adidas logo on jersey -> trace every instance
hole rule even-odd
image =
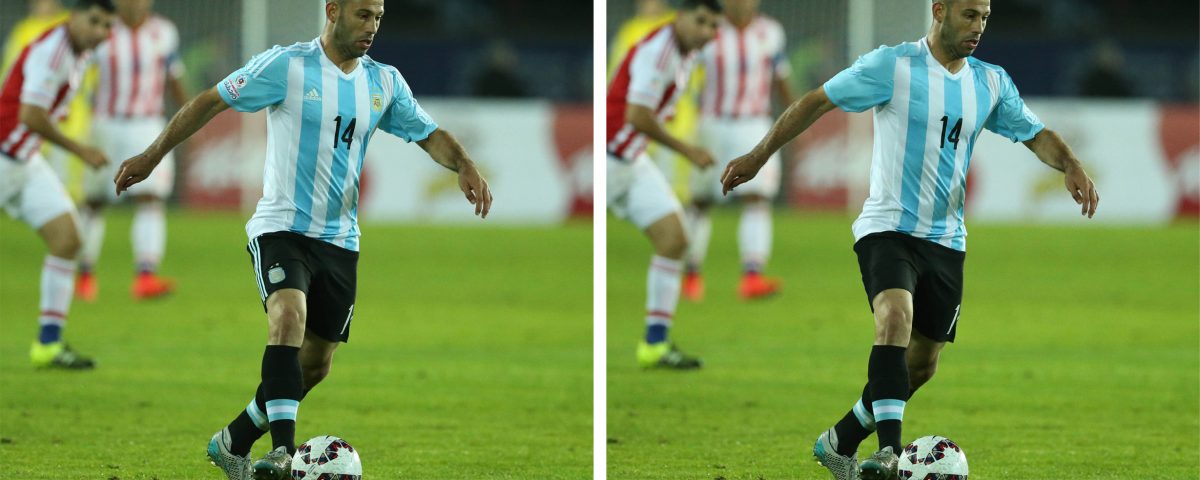
[[[314,87],[303,97],[307,100],[314,100],[318,101],[322,99],[320,95]]]

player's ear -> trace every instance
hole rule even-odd
[[[338,2],[334,1],[327,1],[325,4],[325,10],[327,21],[331,23],[335,23],[338,15]]]

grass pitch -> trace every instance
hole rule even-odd
[[[592,228],[586,223],[554,228],[392,226],[365,224],[355,317],[350,342],[337,351],[331,375],[305,399],[300,408],[297,442],[323,433],[343,436],[361,452],[368,479],[590,479],[592,458],[591,411]],[[127,293],[131,276],[128,210],[115,210],[109,220],[107,240],[99,267],[100,297],[95,304],[73,303],[65,336],[78,350],[98,358],[94,372],[33,371],[28,362],[29,343],[36,332],[38,281],[44,249],[31,229],[0,215],[0,457],[4,458],[3,478],[54,479],[224,479],[203,455],[209,438],[246,406],[258,381],[267,325],[253,280],[241,215],[170,212],[164,274],[177,279],[179,287],[173,298],[135,304]],[[253,455],[261,455],[270,447],[269,437],[256,443]]]
[[[968,455],[973,479],[1182,479],[1200,476],[1200,228],[1192,222],[1167,228],[1140,228],[971,225],[965,275],[965,293],[957,341],[944,350],[936,377],[916,394],[906,409],[904,441],[936,433],[956,440]],[[767,272],[785,280],[783,295],[756,304],[737,301],[736,211],[719,212],[706,268],[707,298],[700,304],[681,303],[671,335],[684,349],[701,355],[707,365],[699,372],[640,371],[634,363],[634,346],[643,330],[646,270],[651,251],[648,242],[628,223],[608,218],[608,479],[826,479],[829,473],[811,461],[811,447],[818,434],[841,418],[862,391],[872,336],[872,322],[853,251],[849,217],[776,213],[775,253]],[[860,456],[875,450],[878,442],[872,435],[860,447]]]

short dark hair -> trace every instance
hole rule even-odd
[[[109,13],[115,13],[116,9],[115,6],[111,0],[76,0],[74,7],[75,10],[87,10],[94,6],[98,7]]]
[[[702,7],[706,7],[717,13],[722,13],[724,9],[723,0],[682,0],[680,7],[681,10],[691,10]]]

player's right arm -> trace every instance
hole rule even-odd
[[[714,164],[711,154],[702,148],[688,144],[676,138],[666,131],[650,108],[644,105],[628,103],[625,120],[639,132],[644,134],[649,138],[681,154],[698,167],[706,168]]]
[[[98,149],[75,141],[66,136],[51,119],[48,111],[43,106],[22,103],[19,108],[19,121],[31,131],[39,135],[45,140],[66,150],[76,155],[86,163],[95,168],[101,167],[108,163],[106,156]]]
[[[242,68],[234,72],[216,86],[199,94],[180,109],[153,143],[142,153],[122,163],[114,180],[117,195],[146,178],[165,155],[204,126],[219,113],[231,107],[240,112],[254,112],[281,102],[286,98],[288,65],[290,58],[282,48],[278,46],[253,58]]]
[[[722,176],[721,181],[725,195],[737,186],[752,179],[772,155],[788,142],[802,133],[824,114],[836,107],[848,112],[859,112],[890,102],[893,89],[892,81],[895,64],[895,53],[882,47],[861,57],[850,67],[837,74],[823,85],[807,93],[798,101],[792,104],[776,122],[766,136],[748,153],[730,162]]]
[[[142,153],[123,162],[114,178],[118,195],[133,185],[145,179],[169,152],[200,129],[219,113],[229,108],[217,91],[218,86],[205,91],[184,105],[175,115],[153,143]]]

